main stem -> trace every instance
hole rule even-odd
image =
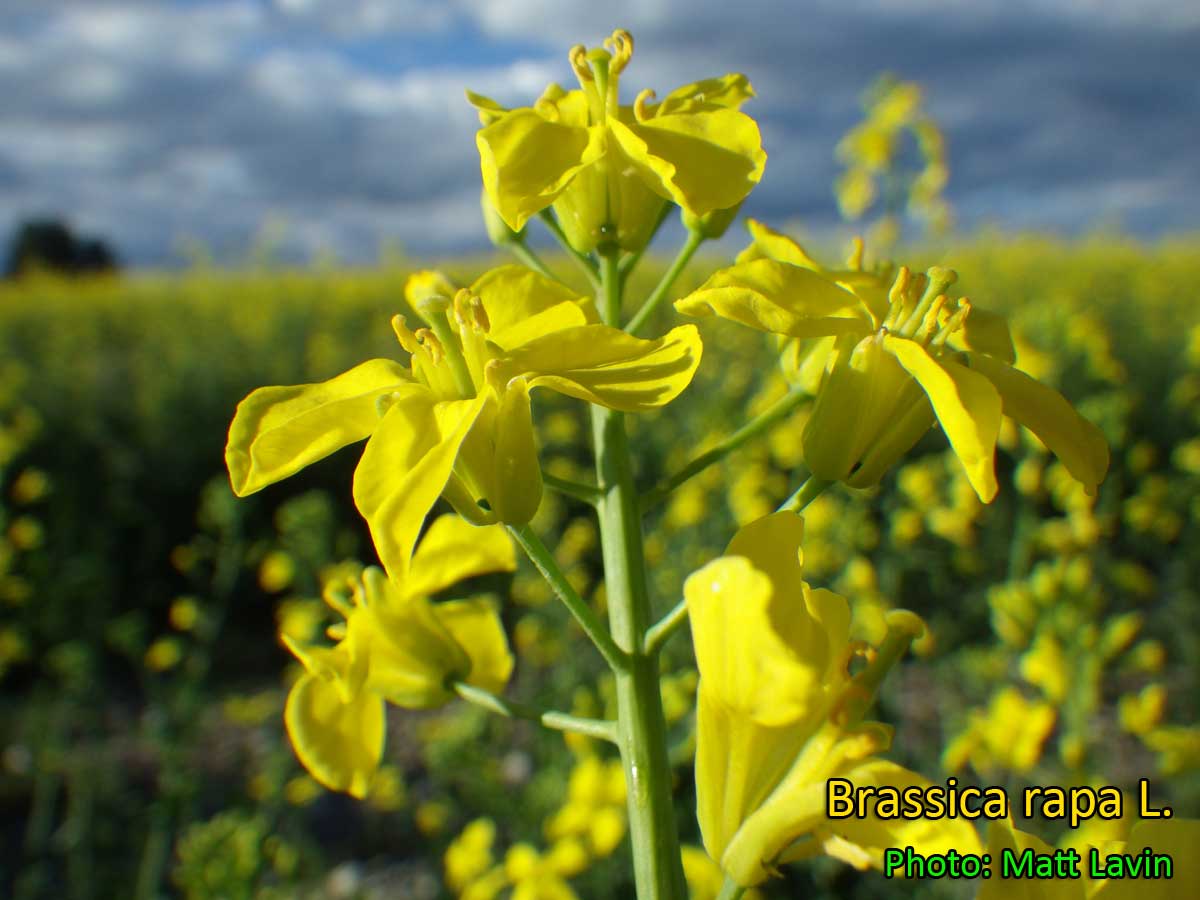
[[[657,654],[645,650],[645,635],[652,622],[647,588],[640,511],[632,475],[632,468],[623,413],[593,405],[592,417],[597,479],[602,492],[598,507],[610,628],[613,639],[628,656],[628,665],[615,673],[618,714],[618,741],[625,774],[636,887],[639,900],[682,900],[687,896],[674,813],[666,725],[661,698]],[[621,286],[616,249],[601,254],[601,306],[606,324],[620,328]]]

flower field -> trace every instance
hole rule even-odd
[[[372,357],[407,359],[387,323],[396,312],[415,318],[403,295],[411,267],[399,259],[373,270],[250,268],[65,281],[38,277],[0,287],[0,897],[79,898],[632,897],[625,782],[617,755],[600,737],[540,729],[522,710],[551,708],[579,718],[612,718],[617,703],[615,679],[530,561],[465,571],[453,597],[493,608],[516,658],[501,716],[460,700],[431,710],[388,712],[386,753],[361,800],[325,789],[296,758],[284,730],[285,697],[304,671],[285,645],[309,645],[340,618],[320,596],[380,559],[350,496],[355,449],[239,500],[225,469],[225,441],[236,404],[257,386],[322,382]],[[1009,317],[1020,370],[1059,390],[1102,432],[1112,455],[1106,478],[1093,497],[1035,437],[1006,419],[997,440],[997,499],[986,506],[937,425],[874,487],[831,486],[804,509],[804,580],[849,598],[851,638],[880,646],[896,609],[915,611],[930,627],[882,688],[874,717],[897,726],[889,758],[935,782],[1001,786],[1014,798],[1026,785],[1115,786],[1134,799],[1144,778],[1152,801],[1194,818],[1200,805],[1200,728],[1195,719],[1200,667],[1200,403],[1200,239],[1145,245],[1110,236],[1077,241],[983,236],[908,254],[923,265],[951,265],[971,302]],[[705,349],[693,382],[668,406],[627,419],[647,531],[644,552],[655,619],[677,605],[689,575],[720,555],[733,531],[771,513],[799,487],[811,397],[790,395],[774,337],[714,317],[692,320],[666,305],[653,314],[654,335],[696,320]],[[590,421],[577,401],[543,390],[532,407],[545,491],[532,521],[570,585],[597,615],[606,609],[599,531],[585,499],[553,488],[591,477]],[[717,898],[724,874],[703,850],[696,820],[696,660],[685,630],[662,645],[662,691],[685,873],[693,898]],[[761,897],[887,897],[899,890],[882,876],[825,857],[754,888]],[[1131,823],[1040,818],[1015,824],[1055,845],[1081,847],[1088,834],[1123,840]],[[969,885],[932,880],[905,885],[905,897],[973,896]],[[701,254],[674,285],[671,300],[695,290],[718,265]],[[449,277],[467,285],[497,261],[477,258],[445,263]],[[667,263],[648,259],[634,275],[628,294],[644,297]],[[671,477],[708,450],[723,458],[684,480]],[[771,428],[744,441],[737,431],[771,409]],[[548,257],[550,267],[589,292],[568,259]]]

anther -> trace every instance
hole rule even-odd
[[[594,80],[594,77],[587,59],[587,50],[585,46],[581,44],[576,44],[569,51],[568,57],[573,70],[578,78],[581,82],[590,82]]]
[[[889,325],[898,326],[903,319],[907,312],[906,308],[908,286],[910,282],[911,272],[906,266],[901,266],[888,293],[889,311],[884,320],[884,327]]]
[[[397,314],[391,320],[391,324],[394,332],[403,349],[411,355],[416,353],[419,345],[418,338],[406,324],[405,316]]]
[[[918,341],[926,341],[937,332],[939,327],[938,323],[942,312],[948,302],[948,298],[943,294],[936,297],[930,307],[926,312],[918,328],[915,336]]]
[[[610,38],[604,41],[604,46],[611,50],[614,57],[610,66],[610,72],[618,76],[627,66],[634,52],[634,42],[630,33],[623,29],[616,29]]]
[[[652,89],[644,89],[636,97],[634,103],[634,114],[638,122],[644,122],[653,116],[646,108],[647,103],[656,98],[656,92]]]
[[[961,327],[968,317],[972,308],[971,302],[967,298],[963,298],[958,301],[959,305],[957,310],[946,319],[932,339],[931,343],[934,347],[944,345],[948,338]]]
[[[487,333],[490,329],[490,323],[481,298],[466,289],[462,289],[455,294],[454,303],[455,318],[461,330],[469,327],[476,332]]]
[[[444,349],[441,343],[437,338],[433,331],[427,328],[421,328],[414,333],[422,348],[428,353],[431,363],[435,365],[439,364],[445,355]]]

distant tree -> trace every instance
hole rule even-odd
[[[5,272],[5,278],[16,278],[35,270],[46,270],[73,275],[116,271],[119,267],[116,256],[106,242],[97,238],[77,236],[63,221],[53,219],[25,221],[17,230],[11,242]]]

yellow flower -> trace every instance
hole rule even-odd
[[[483,600],[456,600],[433,604],[427,597],[473,574],[513,570],[515,559],[511,543],[503,531],[495,527],[476,529],[451,514],[435,520],[413,557],[411,567],[402,583],[389,580],[379,568],[367,567],[359,579],[326,589],[326,602],[347,620],[328,629],[337,644],[332,648],[302,645],[284,633],[281,638],[307,671],[291,688],[285,708],[285,724],[298,757],[315,779],[327,787],[364,798],[382,758],[385,726],[385,702],[416,710],[440,705],[453,698],[452,683],[460,680],[494,692],[505,688],[514,663],[495,607]]]
[[[1028,700],[1017,688],[1009,686],[998,691],[992,696],[987,712],[972,711],[967,728],[945,748],[943,755],[943,766],[950,771],[958,771],[968,762],[983,773],[1004,770],[1027,773],[1036,765],[1041,756],[1043,745],[1054,728],[1057,716],[1055,708],[1042,700]]]
[[[505,858],[504,871],[513,888],[512,900],[576,900],[577,896],[569,886],[565,879],[578,874],[587,867],[587,855],[581,848],[572,842],[558,842],[544,856],[529,844],[519,843],[510,848]]]
[[[388,359],[373,359],[325,382],[300,386],[259,388],[241,402],[230,428],[226,458],[234,492],[243,497],[284,478],[348,444],[370,437],[354,477],[354,499],[369,525],[382,563],[392,577],[401,580],[426,513],[443,493],[461,515],[478,524],[499,521],[517,526],[527,523],[537,510],[543,491],[528,393],[537,386],[622,411],[646,411],[666,405],[688,385],[699,362],[702,347],[694,326],[682,326],[655,340],[637,339],[617,329],[595,323],[590,303],[550,280],[516,265],[489,271],[468,289],[457,292],[437,273],[418,273],[409,280],[406,295],[432,326],[412,332],[400,316],[392,322],[402,346],[411,354],[410,369]]]
[[[183,657],[183,647],[179,640],[173,637],[160,637],[149,646],[144,655],[144,663],[146,667],[156,672],[166,672],[179,664]]]
[[[1013,367],[1016,353],[1004,318],[972,306],[966,298],[950,300],[944,292],[957,278],[952,270],[936,267],[916,276],[902,267],[888,290],[878,274],[853,270],[844,272],[821,269],[798,244],[753,222],[754,243],[734,266],[717,272],[693,294],[675,303],[682,313],[699,316],[715,314],[767,332],[798,339],[824,339],[830,348],[823,379],[803,434],[805,463],[818,478],[869,488],[939,420],[977,495],[988,503],[998,491],[994,470],[994,454],[1003,414],[1026,426],[1059,458],[1071,476],[1092,494],[1106,473],[1110,453],[1098,428],[1078,414],[1061,394]]]
[[[168,619],[172,627],[180,631],[192,631],[200,620],[200,609],[196,597],[177,597],[168,611]]]
[[[606,44],[612,51],[574,46],[569,57],[582,89],[567,91],[552,83],[533,107],[508,110],[489,99],[467,92],[484,125],[476,137],[485,191],[496,211],[512,230],[520,230],[529,217],[552,205],[574,249],[587,253],[603,241],[615,241],[623,250],[641,250],[655,229],[666,201],[674,202],[695,218],[739,205],[761,178],[766,160],[756,122],[737,110],[754,92],[743,74],[730,74],[680,87],[655,104],[653,90],[641,91],[632,107],[619,105],[619,77],[633,55],[633,40],[629,33],[619,29]]]
[[[740,886],[762,883],[777,865],[824,852],[863,868],[881,864],[884,848],[911,845],[925,853],[951,848],[967,853],[978,843],[973,830],[959,820],[828,819],[824,786],[829,778],[844,777],[857,785],[928,786],[927,780],[876,755],[890,746],[890,729],[861,718],[884,672],[923,629],[912,613],[894,611],[889,618],[889,634],[877,652],[849,640],[850,612],[846,599],[825,589],[812,589],[803,581],[799,551],[804,522],[793,513],[780,511],[741,528],[724,555],[691,575],[685,586],[700,677],[696,769],[698,816],[706,850]],[[861,652],[873,659],[858,676],[848,675],[849,662]]]
[[[495,840],[496,828],[492,819],[480,818],[468,824],[447,848],[443,860],[446,884],[459,894],[472,882],[484,875],[494,864],[492,849]]]

